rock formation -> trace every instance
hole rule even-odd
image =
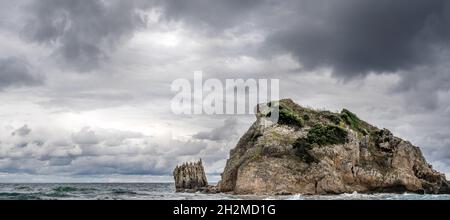
[[[327,111],[318,111],[302,107],[289,100],[283,100],[270,103],[269,112],[258,111],[256,122],[249,129],[231,152],[220,181],[217,187],[222,192],[230,192],[238,194],[334,194],[358,192],[362,193],[383,192],[450,193],[449,185],[443,174],[436,171],[427,163],[419,148],[414,146],[409,142],[396,137],[388,129],[379,129],[361,120],[353,113],[344,109],[340,114]],[[189,167],[178,169],[174,172],[176,179],[177,187],[194,187],[203,185],[203,168]],[[268,118],[275,107],[279,107],[279,119],[276,124]],[[188,175],[182,176],[187,172],[193,172]],[[200,169],[197,171],[184,171]]]
[[[181,166],[177,166],[174,170],[173,173],[175,180],[176,192],[190,191],[198,191],[203,189],[208,186],[207,180],[201,159],[199,162],[191,163],[185,163]]]

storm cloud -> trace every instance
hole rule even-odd
[[[33,86],[39,85],[43,83],[43,77],[32,70],[32,68],[26,59],[22,58],[14,57],[7,58],[0,58],[0,91],[5,88],[10,87]]]
[[[270,35],[268,39],[269,44],[291,53],[298,58],[305,68],[314,68],[326,66],[333,68],[338,76],[350,77],[365,75],[371,72],[379,73],[392,72],[403,70],[410,70],[422,65],[434,65],[435,56],[438,51],[447,49],[450,42],[450,4],[446,1],[424,1],[420,0],[412,1],[403,0],[397,1],[382,0],[378,1],[362,0],[326,1],[322,0],[316,1],[300,1],[292,7],[298,10],[292,13],[293,18],[285,20],[287,24]]]
[[[134,32],[145,27],[146,23],[145,10],[151,8],[158,8],[162,10],[162,22],[181,21],[187,25],[208,33],[237,29],[240,33],[252,28],[258,28],[267,35],[262,49],[271,54],[287,52],[296,57],[304,68],[310,69],[326,67],[331,67],[337,75],[346,78],[365,75],[371,73],[389,73],[405,70],[410,70],[422,65],[433,65],[434,59],[440,51],[448,49],[450,30],[450,4],[444,0],[429,1],[417,0],[410,1],[406,0],[392,1],[349,0],[337,1],[326,0],[276,1],[263,0],[231,1],[206,1],[202,0],[184,1],[122,1],[118,0],[105,2],[97,0],[83,2],[72,0],[45,0],[35,2],[27,7],[28,18],[24,28],[25,34],[30,40],[55,46],[57,53],[64,61],[82,71],[92,70],[105,60],[114,49],[132,36]]]
[[[403,70],[410,70],[420,66],[434,65],[435,58],[444,50],[448,50],[450,41],[450,4],[444,0],[429,1],[419,0],[401,0],[397,1],[383,0],[379,1],[363,0],[344,0],[340,1],[326,0],[297,0],[281,1],[259,0],[237,1],[205,1],[201,0],[185,1],[175,1],[159,1],[164,11],[163,15],[166,19],[181,21],[207,33],[216,32],[222,33],[229,30],[239,33],[256,29],[266,34],[266,39],[261,46],[265,53],[272,54],[287,52],[295,56],[306,69],[329,67],[333,68],[336,74],[341,77],[348,78],[366,75],[370,73],[392,73]]]
[[[85,175],[97,177],[108,175],[169,175],[176,163],[203,158],[208,174],[217,174],[222,171],[230,150],[254,120],[253,116],[241,118],[221,115],[174,115],[170,110],[170,101],[174,95],[169,88],[174,79],[192,79],[193,71],[202,70],[205,78],[225,79],[229,78],[280,79],[280,97],[292,99],[304,106],[337,111],[346,107],[374,125],[391,129],[395,134],[422,148],[425,156],[438,169],[450,174],[450,124],[450,2],[442,0],[285,0],[232,0],[226,1],[182,0],[40,0],[12,1],[0,0],[0,104],[0,173],[32,175]]]
[[[145,17],[138,13],[138,2],[117,0],[110,1],[92,0],[88,1],[68,0],[43,0],[34,2],[26,7],[27,16],[23,31],[26,37],[30,40],[35,42],[42,43],[55,47],[56,56],[62,58],[66,65],[74,68],[79,71],[88,71],[98,67],[119,44],[131,37],[136,30],[145,26]]]

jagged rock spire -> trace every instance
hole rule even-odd
[[[173,172],[174,177],[175,181],[176,190],[179,191],[194,190],[198,190],[202,188],[207,187],[208,184],[201,158],[200,161],[194,163],[190,162],[191,163],[184,162],[181,166],[177,166]]]

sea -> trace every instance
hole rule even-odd
[[[354,193],[338,195],[322,196],[298,195],[276,196],[233,195],[227,194],[181,193],[176,193],[174,189],[174,183],[63,183],[0,183],[0,200],[450,200],[450,195],[431,195],[427,194],[423,195],[409,193],[399,194],[364,194]]]

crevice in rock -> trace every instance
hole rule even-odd
[[[318,189],[318,181],[315,181],[315,194],[319,193],[318,192],[317,187]]]

